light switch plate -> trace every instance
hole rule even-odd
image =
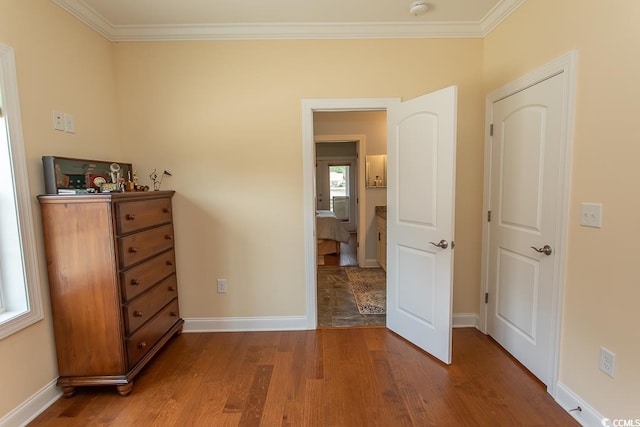
[[[582,203],[580,212],[581,218],[581,226],[601,228],[602,224],[602,204],[596,203]]]
[[[64,128],[65,132],[70,133],[75,133],[75,120],[73,115],[64,113]]]

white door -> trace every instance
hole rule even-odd
[[[557,75],[492,104],[493,134],[491,149],[491,218],[489,223],[488,296],[487,318],[489,334],[547,385],[551,374],[551,354],[553,283],[557,259],[554,246],[560,229],[558,211],[560,207],[560,164],[562,140],[563,75]]]
[[[388,128],[387,276],[387,327],[447,364],[451,363],[451,337],[455,171],[457,88],[454,86],[389,107],[387,112]]]

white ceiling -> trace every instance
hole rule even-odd
[[[520,6],[526,0],[427,0],[429,11],[423,16],[414,16],[409,13],[410,0],[273,0],[267,1],[239,0],[51,0],[110,40],[278,39],[375,38],[458,37],[483,37],[503,19]]]

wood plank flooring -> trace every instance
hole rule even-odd
[[[455,329],[453,335],[453,364],[449,366],[440,363],[384,328],[352,328],[348,329],[325,329],[310,331],[183,334],[174,338],[136,378],[131,396],[120,398],[114,387],[80,388],[74,397],[60,399],[32,422],[31,426],[321,426],[573,426],[579,425],[552,400],[542,385],[489,338],[474,329]]]
[[[318,266],[319,269],[326,267],[347,266],[357,266],[357,233],[351,233],[350,238],[348,243],[340,243],[340,254],[329,254],[323,256],[323,264]]]

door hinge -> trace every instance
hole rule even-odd
[[[490,136],[493,136],[494,134],[494,125],[492,124],[490,124]]]
[[[488,303],[489,297],[489,293],[487,293],[489,292],[485,293],[485,299],[484,297],[485,303]]]
[[[490,222],[491,222],[492,214],[492,212],[490,211],[488,211],[487,216],[487,221]]]

